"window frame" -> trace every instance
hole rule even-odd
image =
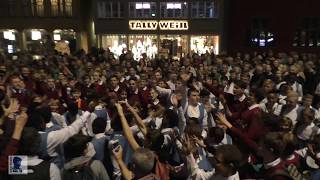
[[[218,5],[217,0],[213,0],[209,1],[208,0],[206,1],[196,1],[190,2],[190,18],[193,19],[216,19],[220,18],[217,16],[219,15],[218,10]],[[211,3],[211,4],[213,7],[213,13],[212,17],[208,17],[206,16],[207,12],[207,3]],[[199,14],[199,4],[202,3],[203,3],[204,7],[203,6],[204,13],[203,11],[204,17],[200,17]],[[196,9],[196,16],[194,16],[193,10]],[[196,6],[194,6],[194,3],[196,3]],[[194,8],[195,7],[197,8]]]
[[[167,2],[160,2],[159,5],[159,18],[172,19],[188,19],[189,15],[189,2],[179,1],[169,1]],[[169,3],[176,4],[181,4],[181,9],[179,9],[180,11],[180,16],[176,16],[178,7],[177,9],[173,8],[169,10],[172,10],[173,14],[170,18],[170,16],[168,16],[168,10],[167,6]],[[165,7],[163,10],[162,7]],[[163,11],[164,9],[164,13]],[[185,4],[186,3],[188,4]]]
[[[97,6],[96,17],[99,19],[124,19],[125,17],[125,4],[123,2],[117,1],[97,1],[96,6]],[[113,3],[117,3],[117,11],[118,17],[114,17],[113,14]],[[109,5],[110,9],[110,13],[108,13],[106,6]],[[102,10],[100,13],[99,8],[99,4],[100,2],[102,6],[101,6],[100,10]],[[104,17],[100,16],[101,12],[104,16],[105,15]],[[121,5],[123,9],[123,12],[121,12]],[[106,16],[109,14],[110,14],[110,16]]]
[[[157,13],[158,8],[157,6],[157,2],[155,1],[131,1],[129,2],[128,3],[128,7],[129,17],[133,19],[155,19],[159,17],[159,15]],[[140,10],[143,10],[142,15],[143,16],[139,17],[137,15],[137,11],[136,7],[133,8],[135,9],[131,9],[133,4],[135,6],[136,6],[137,3],[142,3],[142,7],[144,3],[147,4],[145,3],[150,3],[149,13],[149,17],[144,17],[144,11],[147,10],[143,8]],[[156,16],[152,16],[153,10],[154,10],[155,15]],[[132,11],[134,12],[132,15]],[[154,9],[152,7],[154,6]]]

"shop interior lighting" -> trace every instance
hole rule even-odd
[[[4,39],[7,39],[13,41],[15,40],[15,36],[13,32],[14,31],[4,31],[3,33]]]
[[[34,40],[40,40],[41,38],[41,32],[36,30],[32,30],[31,33],[31,39]]]
[[[54,34],[53,37],[54,41],[60,41],[61,39],[61,35],[59,34]]]

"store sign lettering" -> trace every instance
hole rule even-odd
[[[132,30],[157,30],[158,28],[161,30],[188,30],[188,21],[184,21],[166,20],[155,21],[141,20],[132,20],[130,21],[129,22],[129,28]]]

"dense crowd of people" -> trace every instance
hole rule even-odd
[[[320,123],[320,59],[316,54],[282,53],[274,54],[271,50],[263,53],[237,54],[233,56],[223,53],[219,55],[209,54],[189,54],[177,60],[161,58],[150,59],[144,54],[139,61],[135,61],[130,51],[123,54],[117,60],[110,51],[98,50],[88,54],[81,51],[73,55],[50,53],[35,61],[28,53],[21,53],[13,61],[9,56],[1,55],[0,60],[0,138],[0,179],[26,180],[37,179],[63,180],[82,179],[108,180],[113,179],[167,180],[172,179],[211,180],[266,179],[274,180],[299,179],[320,179]],[[27,156],[27,174],[10,174],[11,155]]]

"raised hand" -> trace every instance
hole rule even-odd
[[[188,155],[192,153],[193,152],[193,148],[191,140],[187,134],[185,137],[185,139],[184,137],[181,141],[183,145],[182,150],[185,154],[186,155]]]
[[[232,126],[232,124],[228,121],[223,113],[217,113],[217,115],[216,115],[220,122],[225,125],[229,128],[233,127]]]
[[[4,111],[4,115],[7,116],[10,114],[18,112],[20,107],[18,100],[13,98],[10,98],[10,103],[7,109],[6,107],[2,105],[2,107]]]
[[[123,150],[121,146],[122,145],[117,146],[116,148],[112,150],[113,154],[113,155],[117,161],[120,160],[122,160]]]
[[[118,112],[118,113],[123,112],[123,109],[120,103],[115,103],[115,106]]]
[[[27,121],[28,117],[27,113],[23,111],[16,117],[16,120],[15,125],[23,128],[25,125]]]

